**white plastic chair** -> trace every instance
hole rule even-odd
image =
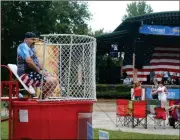
[[[17,65],[13,64],[8,64],[8,66],[16,77],[21,84],[24,88],[26,91],[29,91],[27,92],[33,95],[36,93],[34,89],[31,85],[29,87],[24,84],[20,78],[17,73]]]

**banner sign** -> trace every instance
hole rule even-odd
[[[110,50],[110,56],[112,57],[116,57],[114,58],[118,57],[118,45],[116,44],[112,44]]]
[[[109,140],[109,132],[105,131],[99,130],[99,140]]]
[[[180,94],[180,89],[176,88],[178,89],[169,89],[168,87],[168,94],[167,99],[180,99],[180,95],[179,92]],[[150,99],[152,98],[151,93],[151,88],[146,88],[146,100],[147,98]]]
[[[173,36],[180,36],[180,27],[176,27],[164,26],[150,25],[142,25],[139,30],[139,33],[146,34],[162,35]]]

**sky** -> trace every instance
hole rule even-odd
[[[90,11],[92,15],[92,19],[89,23],[89,26],[91,26],[93,32],[94,31],[104,28],[104,31],[107,32],[112,32],[117,26],[121,24],[122,21],[121,20],[122,18],[126,13],[127,4],[131,3],[133,1],[88,1],[88,6]],[[153,12],[173,11],[175,11],[179,10],[180,1],[146,1],[147,4],[151,5]]]

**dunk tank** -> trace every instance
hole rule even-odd
[[[92,124],[92,118],[93,104],[96,100],[95,70],[96,44],[96,39],[92,37],[80,35],[50,34],[48,35],[42,35],[43,40],[39,42],[35,45],[39,59],[43,66],[43,73],[46,70],[54,77],[57,79],[58,83],[55,89],[53,90],[47,85],[42,83],[40,88],[36,90],[39,98],[35,99],[21,100],[12,101],[12,128],[11,126],[12,131],[10,135],[10,139],[87,139],[87,122]],[[51,91],[53,93],[46,99],[42,98],[44,88]]]

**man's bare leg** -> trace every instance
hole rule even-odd
[[[43,99],[45,99],[52,96],[53,95],[53,91],[54,91],[57,85],[57,83],[58,83],[56,78],[52,77],[51,78],[50,76],[46,78],[46,82],[43,87]]]

